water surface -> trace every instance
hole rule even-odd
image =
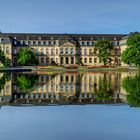
[[[99,140],[125,140],[139,140],[140,138],[139,132],[140,128],[140,120],[139,122],[140,110],[139,106],[140,102],[140,77],[138,72],[117,72],[95,73],[96,72],[88,73],[58,73],[38,72],[32,73],[12,73],[10,74],[0,73],[0,105],[1,103],[0,112],[0,140],[47,140],[45,139],[53,140],[94,140],[92,139]]]

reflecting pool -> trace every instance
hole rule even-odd
[[[140,128],[140,123],[139,119],[140,113],[140,72],[94,72],[64,72],[66,73],[42,72],[36,72],[0,73],[0,140],[47,140],[45,139],[54,140],[102,140],[102,139],[107,140],[139,140],[140,138],[139,132]]]

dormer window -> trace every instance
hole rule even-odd
[[[42,42],[38,41],[38,45],[41,45],[41,43]]]
[[[16,39],[16,37],[13,38]]]
[[[81,37],[79,37],[79,40],[81,40]]]
[[[41,37],[39,37],[39,40],[41,40]]]
[[[89,45],[92,46],[93,44],[93,42],[91,41],[89,41]]]
[[[30,37],[27,37],[27,41],[29,38]]]
[[[84,41],[84,45],[86,46],[87,45],[87,41]]]
[[[53,37],[51,37],[51,40],[53,40]]]

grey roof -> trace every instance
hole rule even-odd
[[[126,34],[43,34],[27,33],[3,33],[3,35],[7,37],[16,38],[18,40],[78,40],[79,42],[79,40],[83,41],[81,40],[86,41],[93,40],[106,39],[110,40],[114,41],[112,40],[116,40],[118,41],[122,39],[122,37],[124,37],[128,35]]]

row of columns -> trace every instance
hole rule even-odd
[[[60,57],[60,64],[62,65],[75,64],[76,64],[75,59],[75,57]]]

